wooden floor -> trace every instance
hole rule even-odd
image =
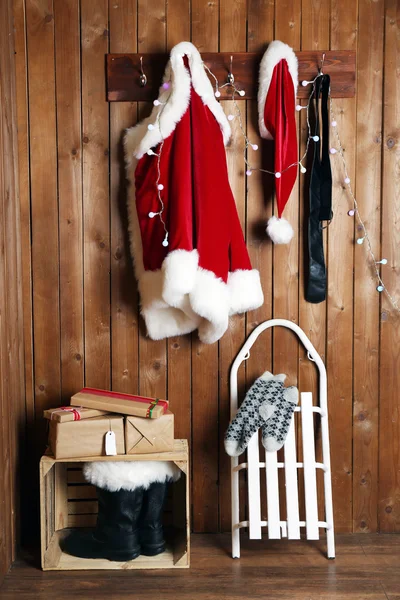
[[[141,571],[42,572],[30,559],[17,561],[7,576],[0,591],[0,600],[47,599],[58,600],[74,598],[97,600],[118,600],[122,598],[140,600],[233,600],[237,599],[306,600],[400,600],[400,535],[373,535],[353,534],[337,536],[337,559],[327,560],[324,554],[324,544],[319,542],[275,541],[271,542],[243,541],[241,559],[231,560],[229,553],[230,539],[228,535],[197,535],[192,536],[192,566],[189,570]]]

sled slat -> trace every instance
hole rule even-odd
[[[312,540],[319,540],[318,517],[317,492],[316,479],[315,451],[314,444],[314,427],[312,405],[312,394],[308,392],[306,393],[301,393],[302,436],[303,442],[303,454],[304,472],[305,494],[306,522],[306,531],[307,539]]]
[[[261,539],[262,535],[261,526],[261,514],[260,491],[260,479],[259,456],[258,432],[256,432],[251,439],[247,449],[248,465],[248,495],[249,517],[249,535],[250,539]]]
[[[300,539],[299,514],[298,489],[297,466],[295,428],[294,424],[295,422],[293,415],[284,449],[285,473],[286,496],[287,518],[287,523],[288,539]]]
[[[277,463],[277,452],[265,452],[266,476],[267,499],[268,507],[268,535],[269,539],[281,539],[279,495],[278,470]]]

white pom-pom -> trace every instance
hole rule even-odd
[[[289,222],[286,219],[273,216],[269,219],[266,231],[268,235],[275,244],[286,244],[290,242],[293,237],[294,233],[293,229]]]

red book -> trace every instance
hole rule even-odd
[[[71,405],[97,409],[106,411],[116,413],[154,419],[159,417],[164,414],[168,409],[168,403],[166,400],[154,399],[146,397],[127,394],[91,388],[84,388],[71,398]]]

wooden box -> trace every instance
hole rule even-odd
[[[188,445],[186,440],[175,440],[173,451],[169,452],[135,455],[126,455],[95,457],[84,457],[76,459],[57,459],[46,453],[40,461],[41,553],[42,570],[134,569],[171,568],[189,568],[190,546],[189,462],[188,455]],[[82,471],[82,463],[100,460],[111,461],[127,460],[131,461],[158,460],[173,461],[183,471],[180,480],[171,485],[171,513],[166,515],[171,523],[172,535],[166,551],[161,555],[154,557],[141,556],[129,562],[116,562],[103,559],[83,559],[71,556],[63,552],[60,547],[60,540],[74,527],[93,527],[96,521],[97,505],[95,488],[84,481]]]

